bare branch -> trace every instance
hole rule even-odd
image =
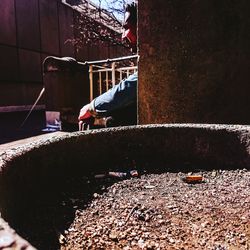
[[[94,4],[87,0],[82,0],[81,3],[73,7],[79,11],[79,16],[77,16],[74,26],[77,35],[75,39],[70,40],[73,44],[80,48],[84,45],[89,44],[98,44],[102,43],[108,45],[121,45],[127,47],[129,46],[121,40],[122,26],[122,22],[124,18],[125,6],[129,0],[96,0]]]

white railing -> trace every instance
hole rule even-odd
[[[89,69],[90,91],[90,101],[92,101],[95,97],[100,95],[105,92],[116,84],[117,84],[125,78],[137,71],[137,63],[138,55],[130,56],[96,61],[85,62],[85,64],[89,65]]]

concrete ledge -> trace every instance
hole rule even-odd
[[[12,249],[19,250],[34,250],[35,248],[28,242],[20,237],[1,217],[0,220],[0,249],[4,249],[8,250]]]
[[[45,194],[64,180],[75,175],[83,175],[115,168],[127,158],[135,160],[138,168],[146,168],[153,172],[156,168],[165,171],[188,171],[192,169],[245,168],[250,169],[250,126],[232,125],[194,124],[168,124],[164,125],[149,125],[113,128],[71,133],[44,139],[11,149],[4,152],[0,155],[0,206],[2,217],[9,222],[14,221],[19,214],[35,196],[37,192]]]
[[[0,109],[0,113],[4,113],[15,112],[26,111],[30,111],[32,107],[32,105],[21,105],[17,106],[1,106]],[[32,109],[35,110],[45,110],[45,105],[37,105]]]

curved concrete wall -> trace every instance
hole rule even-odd
[[[38,192],[46,194],[50,189],[61,185],[65,179],[80,174],[84,175],[116,168],[128,158],[135,161],[138,168],[146,168],[153,172],[157,168],[163,171],[188,171],[194,168],[205,169],[228,168],[250,168],[250,126],[224,125],[174,124],[166,125],[150,125],[125,127],[79,132],[53,137],[48,140],[42,140],[13,149],[7,151],[1,155],[0,162],[0,207],[3,218],[10,222],[16,215],[29,204]]]

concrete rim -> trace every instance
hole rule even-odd
[[[8,220],[9,216],[12,216],[12,210],[16,208],[17,203],[20,204],[20,196],[26,194],[29,200],[29,187],[39,183],[38,178],[44,178],[48,175],[56,176],[59,171],[65,171],[65,175],[75,171],[81,173],[106,169],[107,164],[99,165],[110,160],[111,168],[127,155],[141,162],[149,163],[149,167],[156,162],[161,163],[165,166],[175,161],[180,162],[188,162],[192,164],[201,164],[205,162],[214,168],[223,166],[235,168],[243,168],[250,169],[250,126],[242,125],[196,124],[152,124],[150,125],[143,125],[102,129],[71,133],[40,140],[18,147],[8,150],[0,155],[0,207],[3,218]],[[75,167],[79,162],[83,162],[79,168]],[[13,230],[5,226],[5,230],[13,232]]]

